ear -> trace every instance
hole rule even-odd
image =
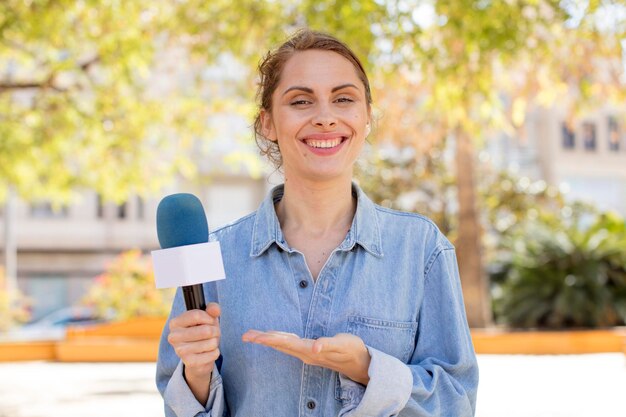
[[[272,118],[270,113],[263,109],[260,112],[261,127],[263,136],[269,140],[274,142],[278,141],[276,136]]]

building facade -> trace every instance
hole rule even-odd
[[[32,300],[32,318],[36,319],[56,310],[79,302],[93,282],[94,278],[103,272],[110,261],[122,252],[131,249],[139,249],[146,253],[159,248],[156,230],[156,211],[160,198],[143,199],[135,196],[120,205],[104,201],[94,192],[84,192],[80,201],[70,206],[55,209],[48,203],[29,204],[23,201],[15,201],[11,226],[17,248],[17,287]],[[190,192],[199,197],[205,208],[210,229],[223,225],[255,210],[272,184],[266,177],[256,179],[242,175],[237,175],[212,178],[209,186],[182,185],[163,192],[163,196],[177,192]],[[1,223],[0,236],[4,235],[5,222]],[[0,242],[0,246],[4,254],[4,242]]]
[[[557,109],[536,109],[528,114],[522,134],[515,139],[502,134],[488,145],[488,152],[497,167],[504,169],[511,169],[534,180],[545,180],[548,184],[558,185],[570,199],[587,201],[604,210],[615,210],[626,216],[626,114],[623,109],[613,108],[603,108],[572,121],[568,119],[566,113]]]

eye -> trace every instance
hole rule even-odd
[[[350,103],[354,102],[354,100],[348,97],[340,97],[336,99],[337,102],[342,103]]]
[[[293,106],[301,106],[311,104],[311,101],[304,99],[298,99],[290,102],[290,105]]]

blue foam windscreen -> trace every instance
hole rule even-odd
[[[204,243],[208,242],[208,237],[209,231],[206,216],[202,204],[198,198],[192,194],[182,193],[168,195],[158,204],[156,218],[158,239],[162,249]]]

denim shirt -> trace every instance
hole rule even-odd
[[[358,197],[356,212],[350,229],[342,243],[333,251],[314,282],[301,252],[289,247],[283,236],[273,205],[283,196],[283,186],[274,188],[257,211],[213,232],[209,239],[221,241],[226,280],[204,284],[205,299],[221,305],[221,366],[214,368],[207,404],[199,404],[184,381],[182,363],[167,340],[169,319],[162,334],[157,365],[157,386],[163,397],[166,416],[259,417],[314,417],[343,416],[347,417],[420,416],[465,417],[474,416],[478,379],[478,368],[465,314],[454,248],[431,221],[423,216],[395,211],[375,205],[354,183],[352,193]],[[371,356],[368,386],[363,386],[332,370],[305,364],[298,359],[261,345],[242,342],[241,337],[248,329],[285,331],[312,339],[346,333],[357,335],[364,341]],[[175,296],[170,318],[181,314],[185,309],[180,289]]]

